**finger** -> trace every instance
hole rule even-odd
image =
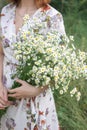
[[[3,108],[3,106],[0,102],[0,108]]]
[[[1,109],[6,107],[6,105],[2,105],[0,102],[0,107]]]
[[[24,84],[26,82],[20,79],[16,79],[16,83],[17,82],[21,84]]]
[[[0,110],[4,110],[6,108],[1,107],[3,108],[0,108]]]
[[[6,105],[6,101],[4,101],[0,96],[0,104],[4,105],[5,106]]]
[[[9,88],[8,93],[16,93],[16,88],[14,89],[10,89]]]
[[[7,106],[13,105],[13,101],[8,101],[7,104]]]
[[[8,106],[12,104],[12,101],[4,101],[1,97],[0,100],[0,104],[2,104],[4,106]]]
[[[4,110],[6,108],[1,106],[0,105],[0,110]]]
[[[12,97],[18,99],[24,98],[22,96],[16,93],[17,94],[8,94],[8,97]]]
[[[10,89],[9,88],[8,93],[13,94],[17,93],[19,90],[21,86],[19,87],[14,89]]]
[[[8,106],[0,106],[0,109],[4,109]]]
[[[17,96],[17,94],[8,94],[8,97],[11,97],[16,98]]]

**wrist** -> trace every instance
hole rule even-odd
[[[45,86],[36,88],[37,89],[37,93],[39,96],[39,94],[44,92],[44,91],[48,89],[48,86]]]

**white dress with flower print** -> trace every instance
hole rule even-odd
[[[0,130],[59,130],[59,125],[57,117],[53,95],[51,89],[48,89],[36,97],[31,98],[27,99],[23,99],[15,101],[13,105],[9,107],[5,115],[1,118],[0,125]],[[15,22],[15,14],[16,6],[11,3],[12,4],[9,4],[2,9],[1,16],[0,24],[1,28],[0,32],[4,53],[3,75],[3,82],[5,86],[9,89],[12,85],[14,81],[13,80],[11,77],[14,73],[16,69],[17,62],[13,55],[14,52],[13,51],[12,44],[16,39],[20,37],[20,35],[21,31],[19,31],[16,35]],[[29,28],[30,24],[34,24],[34,19],[32,18],[38,18],[38,21],[42,23],[43,22],[45,22],[46,26],[47,27],[43,30],[40,31],[44,33],[45,33],[51,29],[55,29],[58,30],[59,34],[61,35],[65,34],[65,31],[62,16],[59,12],[49,5],[46,6],[48,7],[43,8],[39,8],[30,18],[29,25],[28,22],[21,27],[21,30],[28,30],[26,29]],[[14,35],[18,36],[15,39]],[[49,20],[46,19],[49,17]]]

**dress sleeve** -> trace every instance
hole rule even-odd
[[[0,14],[0,41],[2,41],[2,22],[1,24],[2,18],[4,15],[3,10],[4,12],[4,7],[3,7]]]
[[[0,42],[2,40],[3,36],[3,25],[5,25],[6,21],[5,17],[4,19],[7,9],[6,11],[7,7],[8,6],[4,6],[1,11],[0,14]]]
[[[66,35],[64,23],[63,19],[62,14],[58,12],[58,13],[51,18],[51,25],[52,23],[51,27],[55,30],[57,30],[60,35]]]

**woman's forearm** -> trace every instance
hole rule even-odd
[[[3,62],[4,54],[0,53],[0,85],[2,83],[3,79]]]

